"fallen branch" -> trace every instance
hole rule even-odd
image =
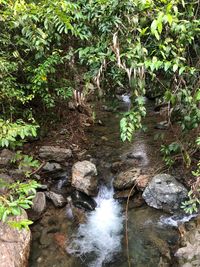
[[[41,170],[46,163],[44,160],[39,167],[30,174],[30,176],[34,175],[35,174]]]

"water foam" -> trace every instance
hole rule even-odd
[[[94,267],[101,267],[103,263],[110,262],[115,254],[121,250],[121,240],[122,236],[121,234],[123,227],[123,218],[120,205],[117,201],[113,199],[113,188],[108,189],[106,186],[102,186],[97,197],[95,199],[97,203],[96,209],[88,214],[86,223],[80,225],[78,230],[67,250],[69,253],[74,254],[80,256],[84,256],[95,255],[95,259],[87,266]]]

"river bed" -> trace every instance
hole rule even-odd
[[[153,103],[147,102],[148,115],[144,122],[149,130],[137,132],[132,143],[124,143],[120,142],[119,133],[119,121],[121,114],[97,110],[97,120],[101,120],[102,125],[97,125],[89,129],[87,134],[90,138],[90,147],[88,147],[86,157],[94,160],[98,170],[98,175],[100,186],[100,192],[96,199],[98,205],[95,211],[88,212],[86,216],[86,222],[79,225],[72,222],[67,216],[66,208],[56,209],[50,203],[48,209],[40,221],[36,223],[32,226],[33,239],[32,244],[30,260],[30,267],[104,267],[123,267],[128,266],[127,259],[127,241],[125,238],[125,215],[124,208],[125,202],[113,199],[113,193],[112,182],[114,175],[111,171],[111,165],[115,162],[122,160],[127,160],[127,153],[139,153],[144,159],[136,165],[145,168],[151,167],[158,171],[162,165],[159,150],[160,142],[154,140],[155,135],[159,131],[154,129],[155,125],[161,118],[153,113]],[[179,236],[176,226],[166,222],[170,215],[143,205],[142,207],[129,209],[128,216],[128,231],[130,262],[131,266],[138,267],[177,266],[173,257],[173,253],[177,247]],[[61,191],[65,183],[58,182]],[[132,160],[128,161],[134,166],[135,162]],[[130,205],[133,200],[131,198]]]

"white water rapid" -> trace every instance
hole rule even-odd
[[[105,263],[110,262],[115,254],[120,251],[121,247],[121,243],[123,224],[123,217],[120,204],[115,200],[113,198],[113,188],[109,188],[102,186],[97,197],[95,199],[97,203],[96,209],[87,215],[87,221],[85,224],[81,224],[71,243],[67,249],[68,253],[77,255],[81,257],[85,255],[91,255],[93,259],[88,266],[91,267],[101,267]]]

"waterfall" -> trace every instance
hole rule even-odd
[[[121,243],[123,224],[123,217],[120,205],[117,200],[113,199],[114,192],[113,187],[109,188],[102,186],[97,197],[95,199],[97,203],[96,209],[88,214],[86,223],[80,225],[77,232],[73,237],[73,239],[67,249],[68,253],[77,255],[78,256],[90,255],[90,253],[95,255],[95,259],[90,262],[88,266],[91,267],[101,267],[105,263],[112,261],[114,255],[121,250]]]

